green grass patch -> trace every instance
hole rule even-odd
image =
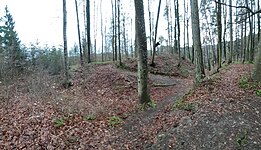
[[[261,83],[259,82],[254,82],[252,78],[250,77],[242,76],[238,82],[240,88],[247,89],[256,89],[260,87],[261,85]]]
[[[109,116],[108,122],[109,126],[114,127],[118,125],[122,122],[122,119],[120,117],[116,116],[111,116],[110,118]]]
[[[58,128],[64,126],[65,124],[65,119],[61,118],[57,118],[59,119],[55,119],[53,123],[54,123],[54,126]]]
[[[157,103],[154,101],[150,101],[150,102],[142,104],[141,103],[138,107],[139,110],[143,111],[149,108],[156,108],[157,107]]]
[[[197,103],[191,102],[193,103],[187,103],[183,100],[185,99],[180,98],[182,99],[179,99],[175,102],[173,106],[173,110],[176,111],[177,109],[189,111],[195,112],[198,107]]]
[[[156,108],[157,104],[156,102],[152,101],[150,101],[147,105],[152,108]]]
[[[250,88],[249,80],[250,79],[244,76],[242,76],[239,81],[238,83],[240,88],[244,88],[245,89]]]
[[[89,114],[91,115],[87,115],[82,118],[86,121],[91,121],[96,119],[96,116],[93,114]]]

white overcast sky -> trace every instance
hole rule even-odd
[[[7,5],[10,11],[13,16],[15,23],[15,28],[18,33],[19,38],[21,39],[22,43],[29,44],[30,42],[35,43],[38,38],[40,44],[59,45],[63,43],[62,28],[62,0],[0,0],[0,13],[3,17],[5,5]],[[75,16],[75,9],[68,9],[68,24],[68,37],[76,37],[77,29],[76,31]],[[68,0],[68,7],[74,6],[74,0]],[[71,47],[74,42],[70,42],[69,44]]]
[[[21,40],[23,44],[29,45],[31,43],[35,43],[37,39],[40,43],[42,45],[48,44],[50,46],[57,46],[63,44],[62,25],[62,0],[0,0],[0,16],[4,16],[4,9],[7,4],[10,11],[13,16],[15,23],[15,29],[18,33],[18,35]],[[67,6],[68,28],[67,34],[68,40],[68,47],[73,47],[74,43],[78,43],[77,33],[76,16],[74,0],[67,0]],[[165,30],[167,27],[166,21],[163,17],[163,14],[165,6],[165,1],[163,0],[161,6],[161,11],[159,27],[158,32],[158,37],[162,35],[167,38],[167,31]],[[109,17],[111,17],[111,0],[102,0],[103,21],[107,20],[107,24],[111,23],[110,22]],[[133,8],[129,6],[131,2],[134,3],[133,0],[127,0],[123,2],[128,3],[122,8],[127,12],[125,13],[133,14],[133,18],[134,16],[134,4],[132,4]],[[93,18],[93,10],[91,10],[91,35],[93,38]],[[147,4],[146,0],[144,2],[146,23],[148,23],[147,10]],[[157,10],[158,1],[153,0],[154,4],[151,9],[156,12]],[[101,38],[100,31],[100,24],[98,25],[97,35],[97,39]],[[79,10],[80,16],[83,15],[82,10],[83,6],[81,4],[80,0],[78,0],[80,3]],[[81,17],[80,20],[82,30],[84,21]],[[94,2],[100,2],[91,0],[91,8]],[[100,18],[96,16],[97,22],[99,24]],[[131,20],[127,18],[126,25]],[[107,32],[109,29],[109,25],[107,25]],[[134,24],[134,18],[133,19],[133,26]],[[184,10],[180,10],[181,13]],[[147,26],[147,32],[149,29]],[[147,34],[148,37],[148,31]]]

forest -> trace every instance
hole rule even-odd
[[[0,16],[0,149],[6,150],[13,149],[141,149],[155,150],[153,149],[202,150],[238,149],[261,150],[261,35],[260,31],[261,11],[259,0],[194,0],[187,1],[172,0],[113,0],[109,1],[101,0],[92,1],[88,0],[76,0],[72,1],[62,0],[59,7],[60,15],[55,23],[59,25],[62,35],[57,33],[57,39],[61,39],[62,43],[55,44],[45,43],[40,38],[25,44],[19,35],[23,32],[16,27],[20,24],[13,15],[15,9],[9,9],[9,5],[0,5],[3,16]],[[75,22],[74,30],[77,38],[71,36],[70,22]],[[47,29],[35,27],[48,33]],[[75,19],[70,18],[73,12]],[[27,24],[34,24],[33,20]]]

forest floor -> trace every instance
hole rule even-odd
[[[130,60],[124,65],[124,69],[118,68],[112,64],[92,65],[85,69],[77,69],[71,68],[73,86],[68,89],[64,89],[59,78],[50,76],[44,71],[32,74],[25,78],[20,78],[17,82],[7,85],[0,84],[0,149],[261,149],[261,119],[260,115],[261,109],[261,98],[256,96],[255,91],[261,88],[260,85],[254,86],[248,83],[244,89],[238,86],[243,76],[248,76],[253,65],[234,64],[224,68],[218,73],[207,78],[203,83],[196,87],[193,86],[192,70],[194,66],[184,60],[179,69],[174,65],[178,62],[165,58],[156,58],[157,68],[150,67],[149,82],[152,102],[150,108],[144,109],[138,104],[137,89],[137,76],[135,72],[136,64],[134,60]]]

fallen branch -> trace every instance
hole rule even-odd
[[[164,84],[157,83],[153,83],[152,86],[153,87],[165,87],[172,86],[176,85],[176,83]]]

